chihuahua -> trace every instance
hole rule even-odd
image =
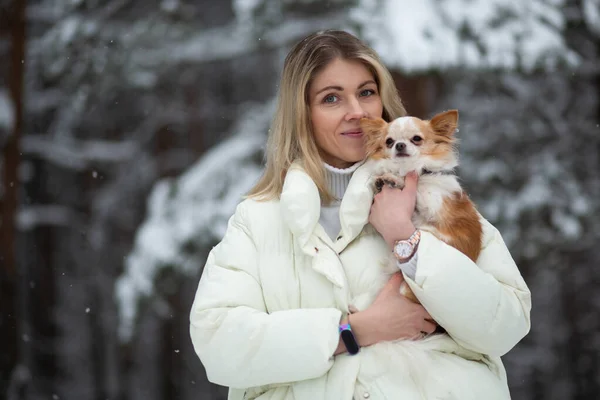
[[[375,161],[373,185],[375,191],[380,191],[383,185],[403,188],[405,175],[414,169],[419,175],[417,189],[416,208],[412,220],[417,229],[428,232],[462,252],[472,260],[476,261],[481,250],[482,228],[476,208],[460,185],[454,170],[458,165],[455,133],[458,123],[458,110],[450,110],[436,115],[430,120],[424,120],[414,117],[400,117],[388,123],[382,119],[371,119],[363,118],[360,123],[365,138],[367,157]],[[414,302],[419,302],[406,283],[402,282],[401,293]],[[385,272],[398,272],[396,260],[393,256]]]

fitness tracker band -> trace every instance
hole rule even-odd
[[[350,355],[354,355],[358,353],[360,348],[354,336],[349,323],[339,325],[339,332],[342,340],[347,350]]]

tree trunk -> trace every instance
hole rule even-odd
[[[435,76],[429,75],[406,75],[402,73],[393,71],[392,76],[408,115],[423,119],[428,119],[433,115],[430,115],[433,102],[439,90],[439,83]]]
[[[18,319],[18,283],[16,263],[16,237],[15,218],[17,210],[19,185],[17,173],[20,159],[19,154],[19,140],[21,136],[23,124],[23,92],[25,48],[25,0],[14,0],[10,5],[6,14],[9,25],[8,32],[11,44],[8,79],[10,95],[14,110],[12,131],[3,150],[3,186],[2,205],[0,225],[0,244],[1,248],[0,261],[0,341],[4,349],[0,357],[0,391],[3,397],[7,396],[11,378],[19,360]],[[9,389],[13,392],[19,388],[13,386]]]

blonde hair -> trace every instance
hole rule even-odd
[[[259,200],[269,200],[280,197],[285,177],[292,163],[297,160],[301,162],[304,169],[317,186],[323,203],[327,204],[334,199],[329,191],[321,157],[313,135],[309,109],[309,87],[315,75],[335,59],[354,60],[363,63],[375,77],[383,107],[383,118],[388,122],[406,114],[392,77],[375,52],[356,37],[344,31],[328,30],[312,34],[296,44],[286,57],[280,83],[276,111],[269,132],[266,149],[266,168],[261,178],[247,196]]]

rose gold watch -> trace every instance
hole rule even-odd
[[[413,256],[417,248],[420,241],[421,236],[421,232],[417,229],[407,240],[399,240],[395,242],[393,249],[393,253],[399,263],[405,263],[409,261]]]

